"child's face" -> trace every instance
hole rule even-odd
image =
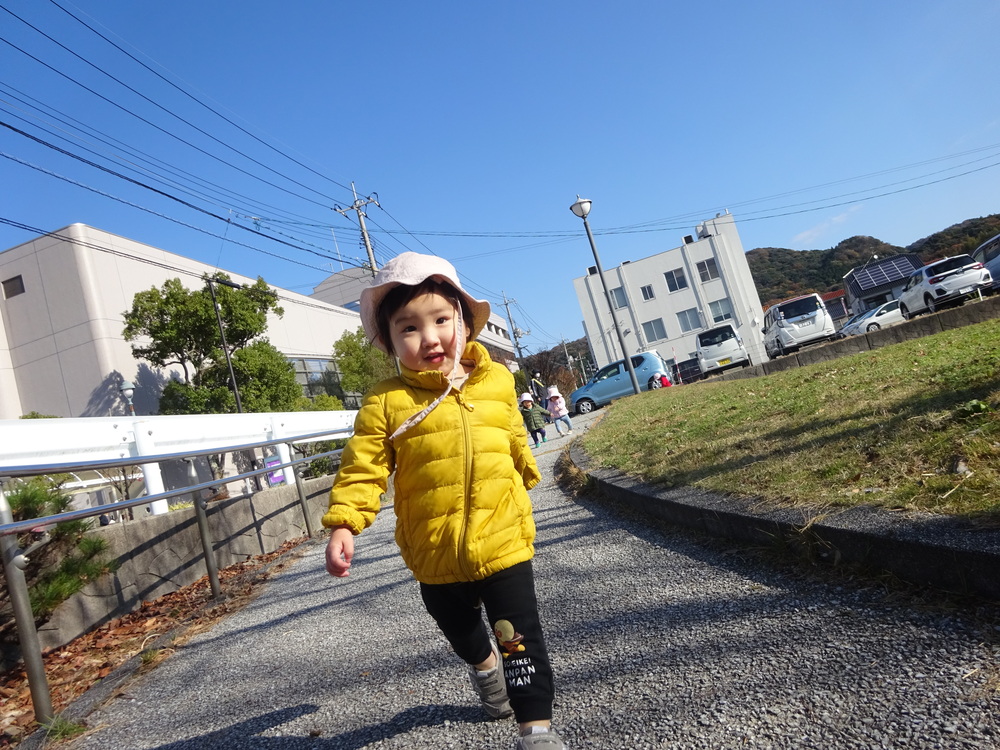
[[[389,328],[393,349],[403,365],[414,371],[428,371],[435,370],[448,374],[452,372],[454,361],[451,354],[455,346],[456,320],[456,308],[452,301],[436,292],[416,296],[389,317]],[[471,330],[465,325],[467,337]]]

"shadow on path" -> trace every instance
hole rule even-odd
[[[256,717],[204,735],[157,746],[154,750],[215,750],[219,748],[236,747],[247,750],[287,750],[294,747],[306,747],[324,750],[356,750],[393,737],[406,734],[419,727],[442,725],[446,723],[478,723],[485,721],[480,707],[451,705],[421,706],[409,708],[378,724],[344,732],[336,735],[311,737],[299,736],[267,737],[260,733],[316,712],[320,708],[313,704],[300,704]]]

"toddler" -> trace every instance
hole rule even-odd
[[[474,340],[489,320],[490,306],[464,292],[453,265],[439,257],[406,252],[387,263],[360,297],[363,328],[375,346],[399,358],[400,375],[381,382],[365,396],[330,495],[330,507],[321,522],[332,531],[326,552],[326,569],[332,577],[348,577],[354,554],[354,537],[374,522],[389,476],[395,472],[396,539],[404,561],[418,582],[424,605],[456,653],[467,665],[470,681],[490,718],[515,717],[519,727],[516,750],[562,750],[565,744],[551,726],[554,689],[550,664],[539,618],[532,567],[535,526],[527,490],[541,481],[514,398],[513,377],[507,368],[493,363],[485,348]],[[490,629],[482,619],[484,606]]]

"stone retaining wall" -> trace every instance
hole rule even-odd
[[[37,630],[43,649],[58,647],[104,623],[137,609],[142,603],[182,588],[207,574],[195,512],[192,508],[92,529],[90,533],[99,535],[108,542],[110,558],[119,563],[117,572],[92,583],[58,607],[51,618]],[[220,569],[275,550],[287,541],[307,534],[296,485],[267,489],[248,496],[243,495],[209,503],[206,510],[217,565]],[[314,530],[320,529],[320,519],[327,508],[332,476],[305,481],[307,501]],[[3,669],[18,658],[17,649],[4,644],[2,656]]]

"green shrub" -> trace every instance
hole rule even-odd
[[[48,528],[48,541],[31,551],[25,572],[33,614],[39,619],[44,619],[61,603],[92,581],[114,570],[115,562],[105,560],[107,544],[103,538],[85,534],[92,524],[87,519],[62,522]],[[69,510],[71,498],[60,489],[65,477],[33,478],[8,489],[6,494],[15,521],[46,517]],[[18,541],[20,548],[26,548],[37,539],[37,532],[21,534]],[[9,595],[5,588],[0,595],[0,602],[8,599]]]

